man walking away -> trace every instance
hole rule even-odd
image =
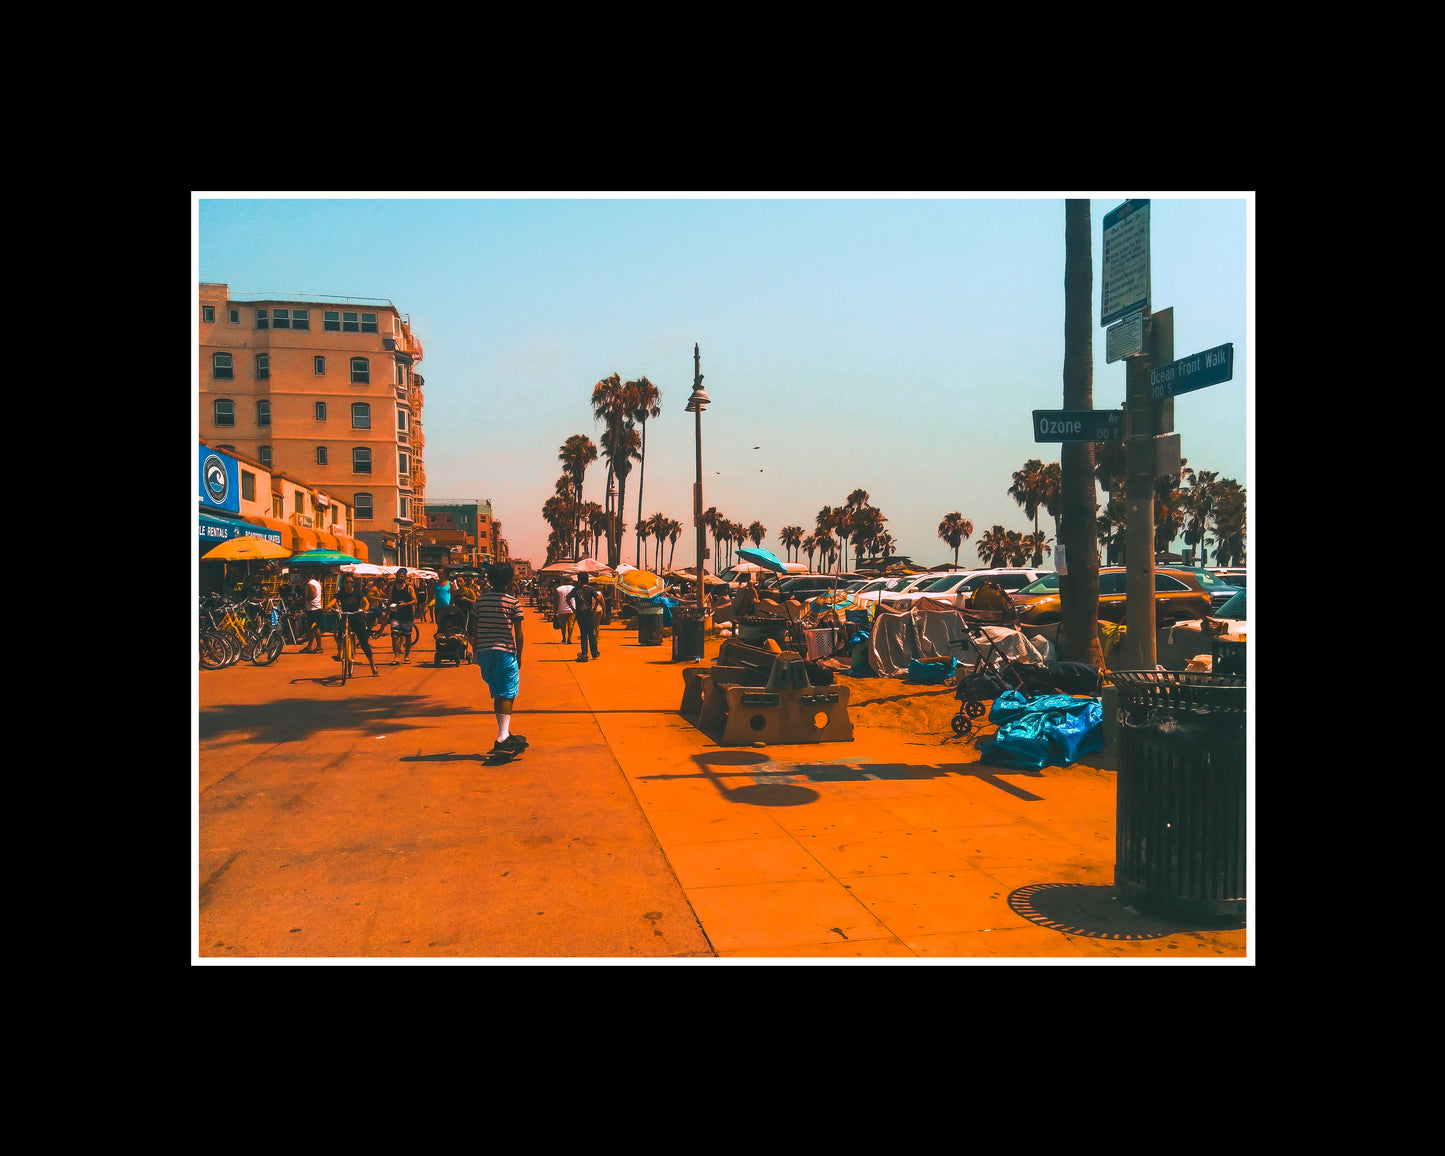
[[[556,614],[553,625],[562,632],[564,643],[569,644],[572,640],[574,616],[572,607],[569,601],[569,597],[574,587],[565,580],[555,588],[556,600]]]
[[[477,597],[472,617],[474,661],[491,694],[498,727],[498,736],[490,754],[517,754],[529,744],[523,735],[510,733],[511,718],[519,688],[519,666],[523,648],[522,611],[517,599],[510,591],[514,575],[512,563],[493,563],[487,567],[490,589]]]
[[[589,649],[593,659],[599,658],[597,614],[601,597],[597,588],[591,585],[588,574],[583,572],[579,575],[577,583],[568,596],[568,604],[574,613],[579,634],[580,651],[577,662],[587,662]]]

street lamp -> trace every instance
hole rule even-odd
[[[706,530],[702,520],[703,506],[701,416],[710,400],[703,386],[703,376],[700,371],[700,347],[695,343],[695,376],[692,394],[687,403],[684,411],[696,414],[696,479],[694,487],[694,523],[696,531],[696,563],[695,578],[697,586],[697,623],[700,653],[703,627],[705,621],[703,568]]]

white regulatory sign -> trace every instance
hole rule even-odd
[[[1106,330],[1106,363],[1110,363],[1142,353],[1142,338],[1143,312],[1139,310]]]
[[[1104,216],[1103,226],[1103,278],[1101,298],[1101,325],[1108,325],[1135,311],[1149,309],[1150,287],[1149,200],[1129,200]]]

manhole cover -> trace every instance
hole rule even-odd
[[[1110,940],[1149,940],[1191,930],[1202,930],[1214,927],[1240,927],[1241,920],[1221,917],[1217,920],[1195,921],[1168,918],[1141,912],[1119,900],[1116,887],[1079,884],[1045,884],[1022,887],[1008,895],[1008,905],[1015,913],[1030,921],[1066,934]]]

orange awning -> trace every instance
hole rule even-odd
[[[296,532],[298,528],[291,523],[278,520],[259,515],[244,515],[242,520],[279,532],[282,536],[282,541],[294,554],[309,547],[300,543]]]
[[[318,545],[322,548],[334,550],[343,550],[341,540],[335,535],[319,529],[313,531],[317,539]]]

